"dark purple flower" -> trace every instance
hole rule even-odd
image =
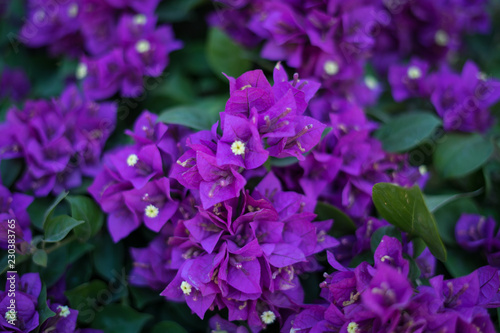
[[[487,218],[474,214],[462,214],[455,227],[455,238],[460,246],[470,251],[476,251],[485,247],[488,241],[493,238],[496,225],[496,223],[491,216]]]
[[[408,65],[394,65],[389,68],[388,78],[392,89],[392,94],[395,100],[399,102],[412,97],[420,97],[427,98],[430,94],[428,83],[426,78],[429,67],[428,63],[424,61],[415,58],[410,61]]]
[[[23,100],[28,94],[31,88],[30,82],[24,71],[19,69],[14,69],[4,68],[1,74],[0,79],[0,98],[8,98],[14,101],[19,102]]]

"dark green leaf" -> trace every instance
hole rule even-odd
[[[71,217],[66,215],[62,215],[49,219],[44,225],[45,235],[44,242],[56,242],[60,241],[65,238],[68,233],[77,226],[83,224],[85,221],[78,221]]]
[[[412,240],[413,246],[413,256],[414,258],[418,258],[422,253],[425,249],[427,247],[425,243],[421,238],[417,237]]]
[[[203,0],[183,0],[181,1],[164,1],[160,3],[156,11],[157,16],[161,21],[174,22],[183,21],[187,19],[189,15],[195,7],[203,2]]]
[[[30,217],[31,223],[34,226],[39,230],[43,230],[44,216],[47,210],[47,207],[52,204],[52,200],[46,197],[44,198],[35,198],[27,210]]]
[[[409,234],[414,237],[421,237],[425,242],[434,256],[441,261],[446,261],[446,250],[439,235],[438,229],[433,215],[429,211],[426,205],[419,187],[416,185],[411,188],[404,188],[388,183],[379,183],[374,185],[373,190],[373,201],[380,215],[390,223],[398,227]]]
[[[416,280],[421,276],[421,271],[418,266],[414,259],[407,255],[404,255],[404,257],[409,263],[410,269],[408,277],[410,280],[414,282]]]
[[[34,253],[32,257],[33,262],[38,265],[44,267],[46,267],[48,258],[47,254],[44,250],[40,249],[37,249]]]
[[[80,240],[85,241],[91,236],[95,235],[102,227],[104,219],[104,215],[100,208],[91,198],[84,196],[69,196],[65,199],[70,203],[72,217],[77,220],[81,220],[85,223],[74,229],[75,234]]]
[[[292,157],[278,158],[272,157],[267,160],[270,161],[270,165],[278,167],[286,167],[298,163],[298,159],[296,157],[290,156]]]
[[[209,63],[214,73],[222,77],[222,73],[231,76],[236,77],[251,69],[251,61],[248,60],[242,47],[237,44],[228,36],[218,28],[211,28],[208,35],[207,50],[207,55]]]
[[[65,294],[69,301],[70,307],[79,311],[78,320],[83,323],[91,323],[95,318],[97,309],[102,309],[102,305],[108,303],[111,299],[111,293],[108,289],[107,285],[101,280],[93,280],[65,292]]]
[[[8,187],[12,186],[20,174],[23,169],[24,164],[22,159],[5,159],[0,162],[0,173],[2,181],[3,186]]]
[[[461,198],[472,197],[481,194],[483,190],[479,188],[479,190],[473,192],[465,193],[446,194],[430,195],[423,195],[427,206],[431,212],[435,212],[435,211],[451,202],[452,202]]]
[[[122,242],[115,244],[107,234],[100,234],[95,239],[95,251],[93,251],[94,266],[96,270],[100,275],[108,280],[114,280],[117,273],[119,273],[123,267],[124,259],[124,247]]]
[[[45,212],[42,225],[45,230],[45,225],[47,222],[52,216],[54,212],[54,211],[61,201],[67,196],[69,192],[61,192],[54,201]]]
[[[493,147],[492,142],[488,141],[478,134],[447,134],[443,139],[444,141],[438,145],[434,154],[434,164],[439,174],[445,178],[451,178],[464,176],[478,169],[487,162],[493,151]]]
[[[370,251],[365,251],[357,255],[353,258],[349,264],[350,269],[351,268],[355,268],[356,267],[363,262],[367,262],[372,265],[374,264],[373,253]]]
[[[449,253],[448,261],[444,264],[449,273],[455,278],[467,275],[471,273],[478,268],[487,264],[486,262],[480,259],[477,255],[473,255],[461,249],[451,247],[448,249]]]
[[[153,330],[152,328],[152,333],[166,333],[164,332],[173,333],[187,333],[187,330],[186,330],[181,326],[177,323],[173,321],[163,321],[154,326]]]
[[[39,315],[39,323],[41,324],[47,320],[47,319],[56,315],[48,306],[47,303],[47,294],[46,287],[45,283],[42,282],[42,288],[37,301],[38,305],[37,307],[37,311]]]
[[[381,127],[376,133],[377,138],[380,139],[383,145],[384,149],[390,152],[401,152],[406,151],[420,144],[423,140],[432,135],[436,128],[442,124],[441,119],[431,113],[422,111],[415,111],[417,112],[404,113],[392,119]]]
[[[159,295],[159,292],[152,290],[148,288],[130,287],[129,287],[132,297],[133,297],[135,306],[140,310],[141,310],[148,304],[157,301],[164,299]]]
[[[219,119],[219,113],[224,111],[224,106],[227,100],[226,98],[214,97],[216,98],[208,98],[193,106],[181,106],[168,109],[161,113],[158,119],[159,122],[164,122],[168,124],[174,124],[183,125],[198,130],[209,130],[214,123]]]
[[[102,311],[97,313],[95,320],[92,324],[92,328],[101,329],[108,333],[140,333],[146,322],[152,319],[152,315],[140,313],[133,309],[125,305],[117,304],[112,304],[105,307]]]
[[[315,209],[315,214],[317,214],[317,220],[326,220],[333,219],[334,222],[329,234],[335,237],[350,234],[354,234],[356,227],[354,223],[347,215],[337,208],[331,205],[322,202],[318,202]]]
[[[385,227],[381,227],[374,232],[370,240],[371,252],[375,252],[382,239],[385,235],[399,239],[401,242],[401,231],[395,227],[393,226],[383,226]]]

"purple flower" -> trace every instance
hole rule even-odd
[[[0,292],[0,311],[3,315],[0,318],[0,326],[4,331],[23,332],[30,332],[36,328],[39,324],[39,315],[36,309],[38,297],[41,291],[41,282],[38,273],[30,273],[24,274],[21,278],[16,274],[8,273],[5,291]],[[12,305],[15,299],[15,311]]]
[[[485,247],[489,240],[494,237],[494,231],[496,223],[491,216],[487,218],[474,214],[462,214],[455,227],[455,237],[458,243],[461,247],[470,251],[476,251]]]
[[[13,230],[15,233],[15,244],[18,244],[31,241],[30,218],[26,210],[33,201],[33,197],[19,193],[12,193],[6,188],[0,185],[0,216],[1,220],[0,225],[0,247],[3,249],[7,249],[9,242],[7,241],[13,237],[9,237]],[[15,227],[14,229],[9,228],[9,223]],[[15,224],[12,224],[11,220],[15,220]]]
[[[429,66],[427,62],[415,58],[410,61],[409,65],[394,65],[389,68],[388,78],[391,86],[394,99],[399,102],[412,97],[420,97],[427,98],[430,94],[428,83],[426,79],[427,73],[429,69]]]
[[[432,92],[431,95],[431,100],[437,112],[443,119],[445,130],[457,130],[467,132],[475,132],[473,131],[485,132],[493,123],[493,118],[488,109],[500,99],[500,83],[498,80],[487,78],[478,68],[473,62],[469,61],[464,66],[461,75],[456,74],[451,72],[445,68],[429,77]]]
[[[19,102],[23,100],[28,94],[31,88],[30,82],[24,71],[19,69],[14,69],[4,68],[1,74],[0,79],[0,98],[8,98],[14,101]]]
[[[64,190],[77,187],[81,184],[82,176],[95,176],[99,168],[101,153],[107,139],[113,130],[115,125],[116,105],[109,103],[98,104],[91,101],[77,90],[76,86],[69,86],[62,94],[60,98],[50,101],[28,101],[23,109],[19,110],[14,108],[8,111],[7,120],[1,126],[7,134],[0,141],[0,146],[2,150],[1,158],[5,159],[22,157],[28,166],[17,184],[18,188],[24,191],[33,190],[35,196],[44,196],[51,192],[57,194]]]

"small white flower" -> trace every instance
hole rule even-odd
[[[275,321],[276,317],[276,316],[273,311],[266,311],[262,313],[260,317],[261,317],[262,322],[265,324],[271,324]]]
[[[244,143],[241,141],[237,140],[233,142],[231,146],[231,151],[236,155],[243,155],[245,152],[245,143]]]
[[[136,43],[135,48],[138,53],[145,53],[151,50],[151,46],[149,42],[149,41],[143,39],[141,40],[140,40]]]
[[[449,41],[449,36],[446,31],[440,29],[440,30],[437,31],[434,37],[435,41],[436,44],[440,46],[444,46],[448,45]]]
[[[330,60],[329,60],[324,63],[324,69],[325,73],[332,76],[337,74],[339,71],[339,66],[337,62]]]
[[[369,89],[373,90],[377,88],[378,86],[378,82],[375,77],[369,75],[367,76],[366,76],[364,80],[365,84]]]
[[[133,17],[133,23],[136,25],[145,25],[147,22],[147,17],[143,14],[138,14]]]
[[[59,316],[64,317],[68,317],[70,314],[71,313],[68,307],[69,306],[62,306],[60,305],[56,308],[59,309],[60,309]]]
[[[419,68],[415,66],[410,66],[407,71],[407,74],[410,79],[418,79],[422,77],[422,73],[420,69],[421,68]]]
[[[137,163],[139,159],[137,155],[135,154],[130,154],[127,159],[127,162],[128,166],[135,166]]]
[[[8,321],[16,321],[17,319],[17,312],[12,310],[10,310],[5,313],[5,319]]]
[[[421,165],[420,167],[419,165],[419,172],[422,176],[423,175],[427,174],[428,170],[426,166],[425,165]]]
[[[69,17],[73,18],[77,16],[79,11],[78,4],[74,3],[73,3],[68,7],[68,11],[67,12]]]
[[[187,281],[183,281],[180,287],[184,294],[189,296],[192,290],[192,287]]]
[[[348,333],[358,333],[359,331],[359,325],[355,322],[350,322],[348,325],[347,329]]]
[[[79,63],[76,69],[76,71],[75,75],[78,80],[82,79],[86,77],[88,73],[88,68],[86,64],[84,63]]]
[[[155,206],[151,204],[145,208],[145,212],[146,216],[150,218],[154,218],[158,216],[159,212],[159,209]]]

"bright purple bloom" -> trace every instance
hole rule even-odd
[[[408,65],[394,65],[389,68],[388,78],[392,89],[392,94],[395,100],[399,102],[412,97],[420,97],[427,98],[430,93],[428,83],[426,78],[429,67],[428,63],[424,61],[415,58],[410,61]]]
[[[81,94],[75,86],[69,86],[62,94],[60,98],[50,101],[28,101],[22,110],[14,108],[9,110],[5,121],[1,126],[5,134],[0,141],[2,152],[0,158],[5,159],[22,157],[28,167],[17,184],[18,188],[24,191],[33,190],[35,196],[44,196],[50,193],[58,194],[65,189],[75,188],[81,184],[82,176],[95,176],[99,170],[101,153],[107,139],[113,130],[115,125],[116,106],[111,103],[98,104],[89,100],[85,95]]]
[[[461,247],[470,251],[476,251],[485,247],[488,241],[494,237],[494,232],[496,225],[496,223],[491,216],[487,218],[474,214],[462,214],[455,227],[455,237],[458,243]]]
[[[7,236],[14,231],[15,233],[15,244],[18,244],[31,241],[30,218],[26,210],[33,201],[33,197],[19,193],[11,193],[8,189],[1,185],[0,186],[0,244],[0,248],[7,249],[9,239],[13,237]],[[16,227],[13,229],[9,228],[9,224]],[[10,222],[14,219],[15,223]]]

